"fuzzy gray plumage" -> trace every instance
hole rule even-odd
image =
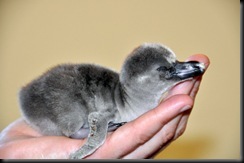
[[[177,61],[174,53],[168,48],[159,44],[147,43],[138,47],[128,56],[123,65],[120,74],[109,69],[97,65],[87,64],[65,64],[56,66],[45,73],[22,88],[19,93],[19,99],[22,113],[28,123],[34,128],[45,135],[62,135],[73,138],[88,138],[85,144],[77,151],[69,156],[72,158],[83,158],[92,153],[104,143],[108,131],[112,131],[124,124],[136,118],[151,109],[155,108],[160,101],[162,95],[166,92],[173,86],[178,83],[196,76],[201,75],[204,71],[204,65],[195,61],[187,62],[181,62]]]

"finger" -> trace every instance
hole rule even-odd
[[[186,128],[186,126],[191,110],[188,110],[183,113],[179,115],[167,124],[156,134],[147,142],[139,147],[137,149],[125,156],[124,157],[125,159],[129,159],[148,158],[152,158],[161,151],[165,149],[169,144],[183,134]]]
[[[205,55],[201,54],[197,54],[197,55],[190,56],[187,60],[196,60],[200,62],[204,63],[205,67],[205,71],[204,74],[208,68],[210,64],[210,62],[209,58]],[[202,80],[203,75],[202,75],[198,77],[193,86],[193,87],[190,92],[190,96],[194,99],[199,89],[200,84]]]
[[[210,62],[209,58],[207,58],[209,57],[203,54],[196,54],[194,55],[193,55],[187,58],[186,61],[197,61],[203,63],[204,63],[205,67],[207,68],[209,66]]]
[[[197,79],[191,79],[193,80],[188,80],[178,84],[175,86],[168,92],[167,97],[166,99],[173,96],[177,94],[187,94],[189,95],[192,89],[194,84],[195,84],[196,80]]]
[[[148,141],[140,146],[132,152],[127,155],[124,156],[123,159],[132,159],[147,158],[149,157],[157,151],[159,151],[163,146],[167,144],[173,139],[177,129],[177,127],[181,119],[182,115],[181,114],[179,115],[170,121],[157,133]]]
[[[192,100],[189,96],[183,95],[177,95],[160,104],[158,107],[144,114],[135,120],[122,126],[109,136],[105,143],[102,147],[98,149],[96,153],[86,158],[95,158],[99,156],[101,158],[120,158],[134,150],[146,142],[151,138],[166,124],[172,119],[182,112],[186,109],[191,108],[193,104]]]
[[[199,79],[194,82],[192,88],[188,94],[190,95],[190,98],[191,96],[194,101],[195,99],[195,98],[199,90],[199,89],[201,82],[202,78],[201,80],[202,76],[200,76]]]
[[[184,112],[177,127],[174,138],[174,140],[181,136],[184,132],[185,132],[188,120],[191,110],[187,110],[189,111]]]

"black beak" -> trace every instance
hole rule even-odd
[[[197,61],[190,61],[188,62],[176,62],[174,68],[174,72],[172,72],[172,76],[175,78],[180,78],[181,80],[197,76],[202,75],[205,69],[205,68],[204,64]]]

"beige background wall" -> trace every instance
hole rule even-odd
[[[0,127],[0,131],[10,123],[20,117],[20,113],[18,109],[17,93],[20,87],[44,72],[50,67],[60,63],[81,63],[88,62],[103,65],[119,71],[124,59],[133,48],[144,42],[160,42],[170,47],[177,55],[179,60],[183,60],[192,54],[201,53],[208,55],[211,61],[209,69],[205,75],[186,131],[183,136],[173,143],[155,158],[217,159],[240,159],[240,36],[240,2],[236,0],[0,0]]]

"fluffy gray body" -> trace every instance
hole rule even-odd
[[[47,72],[38,79],[33,81],[21,90],[20,95],[21,106],[22,106],[27,121],[45,135],[60,135],[71,136],[77,132],[80,128],[89,129],[88,120],[88,115],[93,112],[109,112],[113,115],[117,115],[118,110],[114,108],[118,105],[123,105],[123,98],[119,98],[115,99],[115,93],[118,96],[122,96],[120,93],[121,86],[119,83],[119,75],[113,71],[94,65],[87,64],[75,65],[66,64],[55,67]],[[88,133],[87,132],[79,136],[82,138],[87,137]],[[119,120],[119,116],[114,116],[114,118]]]
[[[109,69],[97,65],[87,64],[65,64],[56,66],[28,84],[20,90],[19,99],[22,113],[28,123],[41,133],[47,135],[62,135],[74,138],[83,138],[88,137],[87,142],[77,151],[70,156],[70,158],[82,158],[94,152],[105,141],[107,132],[112,131],[124,124],[136,118],[151,109],[155,108],[158,104],[163,94],[176,84],[183,81],[202,74],[204,70],[204,65],[197,62],[178,62],[174,54],[170,49],[159,44],[143,44],[137,48],[128,56],[123,65],[120,74]]]

